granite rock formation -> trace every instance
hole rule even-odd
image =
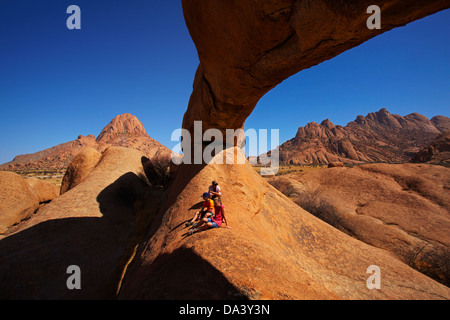
[[[153,139],[147,134],[143,125],[136,116],[126,113],[116,116],[101,132],[96,139],[92,134],[87,136],[79,135],[76,140],[58,145],[32,154],[22,155],[16,156],[13,161],[0,165],[0,169],[7,170],[32,170],[55,169],[66,169],[77,154],[86,148],[91,148],[101,152],[112,146],[125,147],[139,150],[143,152],[147,157],[151,158],[157,155],[161,157],[164,156],[170,158],[171,150],[161,144],[157,141]]]
[[[425,147],[416,154],[411,161],[415,163],[426,163],[435,164],[450,165],[450,130],[448,130],[438,136],[431,144]]]
[[[450,252],[450,238],[448,234],[450,227],[450,169],[440,166],[425,164],[408,164],[369,164],[347,168],[333,168],[314,170],[298,174],[292,174],[271,178],[267,180],[304,209],[351,236],[371,245],[390,252],[398,259],[423,271],[446,285],[450,285],[450,270],[447,265]],[[422,254],[427,258],[427,267],[415,260],[414,252],[423,248]]]
[[[384,108],[376,112],[370,113],[366,116],[359,115],[356,119],[345,126],[335,125],[327,119],[320,124],[312,122],[298,129],[296,136],[279,147],[280,162],[288,164],[326,164],[330,162],[357,163],[385,162],[390,163],[406,162],[423,147],[429,144],[444,130],[450,130],[449,118],[442,116],[434,117],[430,120],[422,115],[415,113],[404,116],[392,114]]]

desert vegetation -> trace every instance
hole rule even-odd
[[[404,253],[404,260],[408,265],[441,283],[442,283],[450,288],[450,250],[447,248],[439,248],[433,247],[429,242],[424,244],[418,245]]]
[[[276,175],[277,176],[294,173],[299,173],[306,172],[310,170],[322,169],[327,167],[326,165],[322,164],[297,165],[289,165],[285,164],[287,165],[280,165],[278,171]],[[253,168],[260,174],[261,168],[264,166],[258,165],[252,165]]]
[[[61,187],[62,180],[66,169],[62,169],[33,169],[27,170],[29,169],[15,170],[7,170],[18,174],[24,178],[31,178],[31,177],[47,181],[57,186],[57,187]]]

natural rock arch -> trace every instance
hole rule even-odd
[[[449,289],[414,270],[385,252],[346,235],[302,209],[271,186],[249,165],[222,165],[211,161],[210,165],[200,164],[183,164],[178,168],[175,179],[167,191],[154,224],[148,229],[146,241],[142,242],[127,270],[118,295],[118,299],[232,299],[236,298],[269,299],[448,299]],[[374,31],[366,29],[367,9],[371,2],[363,0],[319,0],[315,1],[271,0],[182,0],[186,22],[199,54],[200,64],[195,77],[192,96],[183,120],[183,128],[194,134],[194,121],[203,121],[202,130],[216,128],[226,135],[226,129],[240,129],[260,98],[268,91],[290,75],[328,59],[380,33],[446,8],[450,2],[438,0],[419,5],[410,0],[380,1],[382,13],[382,29]],[[201,195],[212,179],[220,181],[223,201],[232,230],[216,229],[188,236],[185,222],[190,220]],[[383,271],[382,290],[371,290],[366,285],[367,267],[375,264]],[[215,156],[218,160],[226,153],[244,154],[240,148],[229,148]]]
[[[374,2],[370,0],[318,0],[314,1],[298,0],[257,0],[235,1],[213,0],[209,1],[197,0],[182,0],[183,10],[187,26],[197,49],[200,62],[195,78],[191,98],[183,119],[183,128],[193,134],[193,121],[202,121],[204,131],[211,128],[220,129],[225,136],[225,130],[244,128],[245,120],[251,113],[262,96],[285,79],[300,71],[318,64],[360,44],[379,34],[450,7],[450,0],[434,0],[423,2],[412,0],[382,0]],[[366,22],[370,16],[367,12],[367,8],[374,3],[381,8],[381,29],[368,29]]]

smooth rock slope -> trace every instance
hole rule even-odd
[[[243,297],[257,299],[450,299],[450,289],[419,273],[393,257],[387,252],[364,243],[341,232],[302,209],[266,182],[247,163],[243,165],[226,165],[212,164],[205,166],[197,166],[194,174],[191,166],[181,166],[176,179],[170,188],[167,211],[162,207],[159,227],[155,227],[146,242],[141,245],[123,283],[119,297],[123,299],[229,299],[235,297]],[[227,217],[232,229],[215,229],[188,236],[184,222],[191,218],[198,207],[200,196],[208,187],[212,179],[217,180],[221,186]],[[382,290],[370,290],[366,287],[367,269],[371,265],[380,266],[382,274]]]
[[[141,163],[142,153],[133,149],[117,147],[111,147],[104,152],[98,164],[88,177],[78,185],[52,201],[31,218],[8,232],[0,242],[0,298],[5,299],[113,299],[116,295],[123,273],[136,245],[159,206],[160,191],[149,188]],[[66,284],[68,278],[67,267],[77,265],[81,271],[81,290],[69,290]]]
[[[342,231],[368,244],[386,250],[399,259],[433,277],[443,283],[449,284],[448,256],[450,249],[450,169],[440,166],[425,164],[368,164],[350,168],[337,168],[313,170],[305,173],[285,175],[268,179],[268,181],[306,210]]]

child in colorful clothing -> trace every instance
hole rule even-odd
[[[213,180],[215,181],[212,181],[212,185],[210,186],[209,187],[208,192],[210,193],[211,197],[211,199],[215,200],[218,197],[221,201],[220,196],[221,198],[221,190],[219,186],[217,181]]]
[[[194,228],[189,231],[189,235],[191,235],[196,232],[205,230],[209,228],[216,228],[221,227],[222,223],[226,223],[226,228],[231,229],[226,219],[225,212],[225,206],[220,203],[220,199],[215,197],[214,201],[215,209],[215,215],[212,217],[205,217],[201,219],[198,223],[194,225]]]
[[[186,227],[187,227],[194,224],[194,222],[205,217],[207,218],[213,216],[215,212],[215,210],[214,203],[212,199],[210,199],[210,194],[206,192],[202,196],[204,201],[203,204],[202,208],[200,211],[196,212],[192,220],[186,223]]]

